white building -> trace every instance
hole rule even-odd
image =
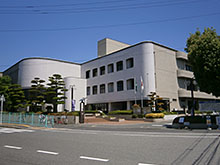
[[[11,76],[14,83],[19,83],[24,88],[30,88],[31,84],[30,82],[36,77],[46,80],[52,75],[56,73],[61,74],[64,79],[68,92],[66,92],[67,98],[64,107],[59,107],[61,112],[64,108],[71,111],[71,101],[72,99],[76,101],[76,110],[79,110],[79,100],[84,97],[87,97],[87,108],[100,109],[108,111],[119,109],[130,109],[136,100],[139,105],[141,99],[146,107],[150,92],[154,92],[162,98],[167,109],[171,110],[176,109],[190,108],[191,95],[189,85],[190,79],[193,78],[193,73],[191,72],[191,68],[187,61],[187,54],[151,41],[142,42],[134,45],[130,45],[106,38],[98,42],[98,58],[89,61],[82,64],[78,64],[69,62],[45,58],[28,58],[20,61],[5,71],[3,74]],[[217,99],[214,97],[198,90],[194,92],[196,100],[202,100]],[[141,78],[143,83],[143,91],[141,88]],[[137,83],[137,91],[134,89]]]

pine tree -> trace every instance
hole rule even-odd
[[[31,84],[31,89],[29,90],[30,94],[29,96],[29,100],[32,106],[31,110],[35,112],[40,111],[38,110],[43,110],[41,109],[43,108],[39,109],[39,106],[42,106],[44,103],[45,99],[45,95],[46,89],[43,83],[46,81],[39,79],[41,78],[35,77],[34,80],[31,81],[32,85]]]
[[[61,75],[57,74],[53,74],[53,76],[49,77],[49,83],[47,85],[49,86],[46,93],[47,97],[47,101],[48,103],[52,103],[54,108],[54,110],[53,112],[57,113],[55,112],[57,112],[57,108],[58,104],[64,104],[66,98],[64,94],[67,89],[65,88],[65,84]]]
[[[9,86],[8,90],[7,107],[9,111],[13,112],[17,112],[19,109],[20,108],[24,108],[26,103],[25,96],[24,97],[24,92],[21,87],[21,86],[17,84],[13,84]]]

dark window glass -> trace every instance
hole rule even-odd
[[[100,94],[105,93],[105,84],[101,84],[100,87]]]
[[[90,95],[90,87],[87,87],[87,95]]]
[[[90,78],[90,70],[89,70],[87,71],[86,72],[86,79]]]
[[[117,69],[117,71],[123,70],[123,61],[120,61],[116,63]]]
[[[126,60],[126,68],[128,69],[133,67],[134,66],[134,62],[133,58],[130,58]]]
[[[117,84],[117,91],[123,91],[123,81],[118,81]]]
[[[98,91],[97,90],[97,86],[93,86],[93,90],[92,88],[93,92],[93,95],[96,95]]]
[[[110,73],[114,72],[114,65],[113,64],[109,64],[108,67],[108,73]]]
[[[111,93],[109,92],[114,92],[114,83],[112,82],[113,83],[109,83],[108,86],[108,92]]]
[[[127,80],[127,90],[133,90],[134,88],[134,79],[131,79]]]
[[[104,75],[105,73],[105,66],[101,66],[103,67],[100,67],[100,75]]]
[[[98,75],[98,71],[96,67],[94,70],[93,68],[93,77],[96,77]]]
[[[191,66],[186,64],[185,67],[187,71],[192,71],[192,67]]]

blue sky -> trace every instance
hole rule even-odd
[[[130,44],[135,44],[144,41],[153,41],[178,50],[184,50],[187,38],[190,33],[194,33],[198,27],[202,32],[205,27],[214,27],[219,35],[220,31],[220,1],[218,0],[132,0],[84,0],[80,1],[72,0],[0,0],[0,73],[23,58],[32,57],[46,57],[68,61],[80,63],[90,60],[97,57],[97,41],[107,37]]]

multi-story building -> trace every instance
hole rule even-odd
[[[61,74],[64,79],[67,89],[69,89],[66,93],[67,98],[64,107],[60,107],[60,111],[64,109],[71,111],[72,104],[72,100],[74,100],[77,111],[79,108],[79,100],[84,97],[86,98],[88,108],[93,109],[101,109],[105,111],[109,111],[119,109],[131,109],[131,106],[136,102],[141,105],[141,100],[143,100],[143,106],[147,107],[147,101],[151,92],[155,92],[163,101],[165,109],[171,110],[176,109],[190,108],[191,104],[190,81],[193,77],[190,65],[188,63],[187,54],[151,41],[146,41],[133,45],[129,45],[121,42],[106,38],[98,42],[98,58],[89,61],[81,64],[45,58],[27,58],[20,61],[5,71],[3,74],[11,76],[14,83],[19,83],[24,88],[30,88],[31,84],[30,82],[36,77],[47,80],[49,76],[55,73]],[[204,100],[217,99],[213,96],[197,90],[194,93],[196,100]]]

